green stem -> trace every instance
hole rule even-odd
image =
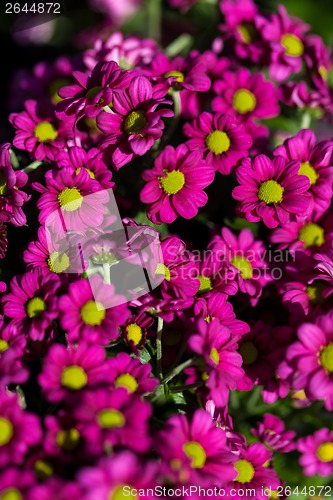
[[[157,350],[156,354],[157,358],[157,373],[158,377],[162,380],[163,376],[162,367],[162,340],[163,324],[163,320],[160,316],[158,319],[157,336],[156,347],[157,345]]]
[[[27,173],[31,171],[35,170],[43,163],[40,161],[35,161],[20,171]]]
[[[161,0],[147,0],[148,25],[148,36],[154,39],[159,42],[161,37],[161,29],[162,13],[162,9]]]
[[[169,388],[170,392],[173,393],[177,393],[182,392],[186,390],[190,390],[198,388],[203,386],[203,384],[202,382],[198,382],[196,383],[190,384],[188,385],[176,386]]]
[[[192,365],[194,361],[193,359],[189,359],[176,367],[162,380],[162,383],[166,384],[167,383],[182,372],[185,369]]]

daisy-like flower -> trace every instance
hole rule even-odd
[[[323,253],[318,253],[314,255],[315,263],[314,267],[316,274],[315,280],[322,280],[326,282],[329,286],[323,292],[323,296],[327,297],[333,293],[333,246],[330,249]]]
[[[141,202],[150,204],[147,211],[147,216],[153,223],[160,224],[164,222],[169,224],[176,220],[178,215],[186,219],[190,219],[196,216],[200,207],[203,207],[207,202],[209,196],[202,190],[212,183],[214,179],[214,168],[203,160],[202,155],[199,151],[191,151],[188,146],[181,144],[176,149],[169,145],[160,154],[155,161],[154,168],[143,172],[142,177],[147,183],[140,194]]]
[[[239,124],[235,118],[230,115],[224,115],[217,113],[213,115],[207,112],[203,112],[197,119],[190,123],[186,123],[183,128],[184,134],[190,138],[186,143],[192,150],[197,150],[201,151],[207,164],[211,165],[222,174],[229,174],[240,158],[247,157],[249,148],[252,146],[252,138],[245,130],[243,126]]]
[[[129,86],[123,93],[115,95],[113,100],[112,113],[102,111],[97,118],[97,127],[106,135],[99,144],[100,149],[105,150],[106,157],[111,156],[114,168],[117,170],[137,156],[142,156],[153,146],[155,141],[163,136],[164,123],[160,117],[172,117],[174,113],[171,109],[164,108],[157,110],[158,105],[170,104],[163,98],[158,98],[154,97],[153,87],[147,78],[140,76],[133,78]]]
[[[196,295],[201,296],[206,298],[217,293],[223,293],[227,295],[235,295],[238,290],[238,286],[235,280],[235,273],[226,263],[223,255],[217,251],[209,249],[210,250],[205,251],[200,254],[200,259],[195,259],[196,272],[195,276],[199,279],[200,285]]]
[[[119,297],[115,293],[114,285],[105,284],[101,276],[97,275],[92,275],[89,280],[85,279],[78,280],[69,286],[68,294],[61,297],[59,301],[59,307],[61,312],[60,321],[62,328],[68,332],[68,339],[71,343],[80,340],[84,340],[89,343],[97,343],[101,345],[106,345],[115,340],[119,337],[120,333],[119,327],[124,323],[129,316],[129,311],[126,305],[123,300],[119,301]],[[112,301],[116,306],[111,307]]]
[[[311,477],[317,474],[321,477],[325,477],[330,476],[333,472],[333,431],[331,431],[327,428],[321,428],[313,434],[299,439],[297,443],[297,448],[301,455],[299,462],[303,469],[304,474]]]
[[[208,248],[221,254],[228,266],[232,266],[236,274],[236,280],[240,291],[248,294],[252,305],[256,305],[262,292],[262,288],[268,284],[272,279],[269,270],[267,261],[265,258],[266,249],[263,242],[259,240],[255,240],[252,232],[248,229],[241,230],[237,238],[228,228],[224,227],[221,232],[221,234],[214,237],[209,244]]]
[[[159,383],[157,379],[151,376],[152,366],[148,363],[142,364],[139,359],[132,358],[131,356],[121,351],[117,356],[108,360],[107,365],[110,372],[110,381],[114,387],[114,388],[121,387],[125,388],[129,393],[134,393],[138,395],[143,395],[152,392]]]
[[[39,418],[35,415],[22,409],[19,404],[18,397],[12,393],[0,392],[0,467],[7,467],[13,464],[21,464],[28,450],[39,443],[42,436],[41,428]]]
[[[252,434],[258,438],[269,449],[277,451],[281,453],[287,453],[295,449],[296,445],[293,441],[296,434],[294,431],[286,431],[284,422],[276,416],[267,412],[263,417],[263,420],[257,423],[256,427],[251,429]]]
[[[39,383],[47,400],[53,402],[58,402],[66,397],[70,397],[73,393],[85,389],[90,389],[104,385],[109,381],[107,364],[105,363],[106,353],[102,347],[89,345],[81,342],[78,346],[71,346],[67,348],[61,345],[55,344],[51,346],[45,358],[43,369],[38,378]]]
[[[311,196],[308,192],[310,182],[307,176],[299,175],[299,162],[295,161],[287,162],[283,157],[277,156],[270,160],[266,155],[258,155],[252,160],[248,158],[244,159],[236,171],[236,178],[240,185],[233,189],[232,194],[233,198],[239,201],[236,208],[239,215],[246,218],[250,222],[258,222],[261,218],[267,227],[274,228],[281,224],[285,224],[307,215],[311,209]]]
[[[129,346],[136,355],[139,355],[139,352],[142,348],[146,341],[148,330],[152,326],[154,322],[154,318],[143,310],[137,314],[130,316],[127,320],[122,328],[122,335],[124,339]]]
[[[286,140],[283,145],[277,147],[273,152],[274,155],[283,156],[287,161],[296,160],[300,162],[299,175],[303,175],[308,177],[310,182],[310,187],[309,191],[313,197],[314,209],[316,212],[323,213],[330,205],[333,194],[333,141],[322,141],[316,144],[316,137],[313,131],[308,129],[303,129],[296,136]]]
[[[39,267],[23,275],[15,276],[10,283],[10,293],[4,295],[2,298],[4,312],[7,317],[12,318],[13,322],[21,332],[29,336],[32,341],[42,340],[49,335],[53,328],[52,323],[58,316],[58,298],[56,295],[61,283],[59,277],[50,274],[46,276],[42,274]]]
[[[27,100],[25,103],[25,110],[19,113],[10,113],[9,120],[16,130],[16,132],[13,143],[18,149],[22,149],[30,152],[32,158],[39,161],[53,161],[60,149],[65,148],[66,140],[74,137],[73,126],[73,120],[69,119],[61,122],[55,118],[53,107],[43,101]]]
[[[11,384],[21,384],[27,381],[29,375],[29,371],[22,363],[22,359],[25,347],[26,347],[26,339],[23,334],[19,333],[15,325],[12,324],[6,325],[1,320],[0,327],[0,387],[4,388]]]
[[[234,455],[229,451],[226,440],[226,435],[223,429],[216,427],[211,415],[202,409],[197,409],[189,422],[187,415],[174,415],[166,423],[163,430],[158,433],[155,441],[155,445],[162,458],[162,469],[167,475],[182,483],[197,484],[201,486],[208,486],[212,484],[223,485],[234,478],[236,474],[232,464],[235,459]]]
[[[22,470],[18,468],[14,467],[7,467],[0,473],[0,498],[10,500],[20,500],[23,498],[29,498],[29,492],[31,491],[31,487],[35,485],[36,479],[32,471],[30,470]]]

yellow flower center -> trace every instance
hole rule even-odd
[[[17,488],[8,488],[0,493],[0,500],[23,500],[23,498],[20,492]]]
[[[217,155],[221,154],[229,150],[230,146],[230,140],[228,136],[225,132],[218,130],[216,130],[212,132],[206,137],[205,143],[210,151]]]
[[[210,359],[217,365],[219,362],[219,354],[216,348],[212,348],[212,349],[210,353]]]
[[[91,300],[85,303],[81,309],[81,318],[84,323],[88,325],[94,326],[101,325],[105,317],[106,313],[104,306],[101,303]]]
[[[236,28],[243,42],[247,44],[251,43],[255,36],[255,28],[251,24],[245,23],[240,25]]]
[[[9,346],[7,341],[3,340],[5,339],[0,339],[0,352],[3,352],[7,350]]]
[[[253,364],[257,359],[258,357],[258,350],[254,343],[250,341],[246,341],[241,344],[239,351],[243,359],[243,364],[246,366]]]
[[[296,36],[292,34],[288,33],[287,33],[282,36],[281,40],[281,44],[284,48],[285,50],[285,54],[292,57],[299,57],[303,55],[304,51],[304,46],[301,40]]]
[[[95,175],[91,170],[87,169],[84,170],[86,170],[88,174],[91,179],[95,179]],[[81,170],[80,166],[79,168],[77,168],[75,172],[77,176],[80,172]]]
[[[318,448],[316,454],[319,459],[323,462],[329,462],[333,461],[333,442],[328,442],[321,444]]]
[[[66,188],[58,194],[58,200],[60,205],[65,211],[69,211],[71,212],[76,210],[81,207],[83,201],[83,197],[80,192],[77,188]]]
[[[132,375],[128,374],[120,374],[115,381],[115,386],[118,387],[122,387],[128,390],[129,393],[133,393],[137,390],[138,386],[138,384],[136,380]]]
[[[120,411],[113,409],[106,409],[101,411],[100,411],[97,416],[97,420],[99,425],[103,428],[109,429],[112,428],[119,428],[124,426],[125,424],[125,420],[124,416]]]
[[[155,275],[163,275],[165,278],[165,280],[170,281],[171,277],[170,270],[164,264],[160,263],[158,263],[155,271]]]
[[[9,443],[13,435],[13,426],[11,422],[7,419],[3,417],[0,417],[0,447]]]
[[[185,183],[185,177],[183,173],[179,171],[175,170],[170,172],[165,171],[165,177],[159,177],[160,186],[164,191],[167,195],[171,195],[175,194],[180,191],[183,187]]]
[[[198,277],[200,284],[198,292],[199,294],[203,294],[212,290],[212,286],[211,279],[208,277],[202,275],[198,276]]]
[[[87,382],[87,375],[81,366],[77,365],[73,365],[64,368],[62,372],[61,378],[61,382],[62,386],[66,387],[72,390],[79,390],[86,386]]]
[[[141,327],[136,324],[131,324],[126,326],[127,336],[128,340],[133,342],[136,345],[138,345],[142,339],[143,335]]]
[[[238,471],[238,475],[235,480],[236,481],[241,483],[245,483],[249,482],[253,479],[255,472],[255,470],[253,466],[249,461],[242,459],[239,460],[233,464],[234,468]]]
[[[279,183],[274,180],[269,180],[262,183],[258,191],[258,196],[259,200],[264,202],[267,204],[278,203],[282,201],[283,197],[284,189]]]
[[[327,347],[323,347],[320,353],[319,357],[320,361],[320,364],[328,373],[329,374],[333,373],[333,343],[331,343],[326,346]]]
[[[5,172],[0,172],[0,195],[2,196],[6,196],[8,193],[9,192],[7,187],[6,180],[4,173]]]
[[[127,115],[127,116],[125,120],[124,127],[126,133],[130,135],[136,134],[140,134],[142,130],[147,123],[147,120],[146,120],[144,111],[140,110],[136,110],[131,112]]]
[[[181,83],[184,81],[185,77],[183,73],[175,70],[176,71],[171,71],[164,74],[164,77],[167,78],[172,77],[176,77],[176,82]]]
[[[62,100],[62,99],[58,94],[58,90],[63,87],[70,84],[70,80],[69,79],[61,78],[63,79],[58,79],[52,82],[49,87],[49,95],[53,103],[56,104]]]
[[[304,224],[299,233],[299,240],[303,242],[306,248],[317,246],[321,246],[325,241],[324,236],[324,229],[318,225],[314,223]]]
[[[85,95],[85,97],[89,99],[93,99],[100,91],[103,88],[100,86],[96,86],[90,89],[89,89]]]
[[[65,271],[69,267],[70,263],[69,256],[65,253],[55,251],[51,253],[49,258],[47,259],[47,263],[50,270],[52,272],[59,274]]]
[[[311,166],[309,162],[303,162],[300,164],[300,168],[298,172],[299,175],[303,175],[309,178],[310,182],[310,185],[314,185],[318,179],[318,175],[316,171],[312,165]]]
[[[315,305],[321,303],[325,302],[325,300],[322,295],[323,291],[327,288],[327,283],[326,285],[325,281],[320,280],[316,280],[313,284],[306,287],[306,291],[310,299],[311,303]]]
[[[74,450],[77,446],[80,439],[80,435],[77,429],[73,428],[72,428],[65,430],[61,430],[57,433],[56,440],[57,445],[62,448],[69,451]]]
[[[42,460],[37,460],[34,465],[34,468],[37,476],[39,480],[44,480],[52,475],[54,471],[53,468],[49,462]]]
[[[29,318],[36,318],[40,317],[43,311],[45,311],[46,307],[46,303],[45,302],[42,298],[38,297],[33,298],[27,302],[26,307],[26,312]]]
[[[318,70],[318,72],[325,81],[328,79],[328,70],[325,66],[321,65]]]
[[[193,441],[192,441],[185,443],[183,446],[183,450],[187,457],[192,460],[191,465],[192,468],[196,469],[203,468],[206,462],[207,457],[205,451],[201,445],[197,442]]]
[[[132,486],[128,485],[122,485],[123,484],[119,485],[115,488],[113,490],[110,494],[108,498],[108,500],[123,500],[127,499],[134,500],[138,500],[137,496],[131,493]],[[125,488],[124,490],[125,486],[127,486],[126,490]]]
[[[256,98],[254,94],[250,91],[247,89],[240,89],[235,92],[233,99],[233,106],[236,111],[242,114],[245,114],[254,110],[256,106]]]
[[[34,134],[36,138],[37,137],[38,141],[44,143],[57,138],[58,134],[58,133],[55,128],[51,123],[45,121],[37,124],[34,130]]]
[[[237,268],[241,273],[241,275],[243,279],[248,279],[252,278],[252,266],[248,259],[244,257],[240,256],[236,256],[231,260],[231,264]]]

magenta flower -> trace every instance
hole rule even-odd
[[[321,280],[327,282],[328,286],[323,292],[323,296],[326,297],[333,293],[333,248],[331,247],[327,252],[323,253],[318,253],[314,255],[315,263],[314,267],[316,274],[315,280]]]
[[[159,382],[156,378],[151,376],[152,366],[148,363],[142,364],[139,359],[132,358],[131,356],[121,351],[117,356],[108,360],[107,365],[110,370],[110,381],[115,388],[122,387],[126,389],[130,393],[134,393],[138,395],[143,395],[154,391]]]
[[[55,344],[51,346],[45,358],[43,369],[38,379],[40,385],[47,400],[51,402],[58,402],[66,397],[70,398],[73,393],[85,389],[90,389],[104,385],[111,380],[108,374],[108,367],[105,362],[106,354],[105,350],[101,347],[97,346],[91,346],[81,342],[78,346],[71,346],[67,348],[61,345]]]
[[[13,500],[18,499],[26,498],[30,498],[29,493],[36,482],[36,478],[31,470],[22,470],[18,468],[14,467],[8,467],[8,464],[5,469],[0,473],[0,498],[3,498],[5,500],[12,497]]]
[[[166,423],[163,430],[159,432],[155,441],[155,445],[162,458],[162,469],[168,477],[172,477],[177,482],[192,484],[199,484],[200,486],[223,485],[234,478],[236,474],[231,463],[236,459],[227,447],[225,432],[216,426],[209,413],[199,408],[194,414],[190,422],[185,415],[174,415]]]
[[[129,346],[136,355],[139,355],[139,352],[145,344],[149,328],[153,325],[154,321],[153,317],[142,310],[138,314],[130,316],[126,321],[122,328],[122,335],[124,339]]]
[[[1,320],[0,325],[0,387],[4,388],[11,384],[22,384],[26,382],[29,377],[29,370],[23,365],[22,361],[24,350],[26,346],[26,339],[23,334],[20,334],[17,330],[16,326],[12,324],[6,325]]]
[[[247,156],[249,148],[252,146],[252,138],[238,122],[230,115],[223,115],[218,113],[213,115],[204,111],[197,119],[190,123],[186,123],[183,128],[184,134],[190,138],[185,144],[192,150],[198,150],[202,152],[203,157],[207,164],[211,165],[222,174],[229,174],[240,159]]]
[[[295,449],[296,446],[293,440],[296,434],[294,431],[286,431],[284,422],[276,416],[267,412],[263,417],[262,421],[258,422],[255,428],[251,429],[252,434],[258,438],[268,449],[277,451],[281,453],[287,453]]]
[[[282,146],[278,146],[273,152],[274,155],[283,156],[287,161],[296,160],[300,162],[299,175],[303,175],[308,177],[310,182],[310,187],[309,191],[313,197],[314,210],[320,214],[324,212],[329,207],[333,193],[333,158],[332,154],[333,148],[333,141],[322,141],[316,144],[316,137],[313,131],[306,129],[300,131],[296,136],[286,140]]]
[[[281,224],[285,224],[307,215],[311,208],[311,196],[308,192],[310,182],[308,176],[298,175],[299,167],[299,162],[293,161],[287,162],[282,156],[274,157],[272,161],[266,155],[258,155],[252,161],[249,157],[243,160],[241,166],[236,169],[236,179],[240,185],[233,189],[232,194],[233,198],[239,201],[236,208],[239,214],[251,222],[257,222],[261,219],[268,228],[274,228]]]
[[[227,264],[223,255],[218,251],[209,249],[209,250],[203,252],[195,261],[196,271],[194,275],[199,279],[200,285],[197,294],[198,296],[202,296],[206,298],[217,293],[223,293],[227,295],[235,295],[239,289],[235,277],[235,272]]]
[[[141,177],[148,182],[141,192],[140,197],[141,201],[149,204],[147,216],[153,223],[160,224],[164,222],[169,224],[176,220],[177,214],[186,219],[190,219],[196,216],[199,208],[204,206],[207,202],[209,196],[202,190],[214,181],[214,169],[203,160],[200,152],[196,151],[191,151],[188,146],[181,144],[175,149],[170,145],[165,148],[155,160],[154,169],[144,171]]]
[[[28,335],[32,341],[41,340],[50,335],[54,327],[53,322],[58,316],[58,299],[56,295],[61,283],[59,278],[55,275],[50,274],[46,276],[42,274],[39,268],[22,275],[18,275],[13,278],[10,284],[10,293],[5,294],[2,298],[4,312],[7,317],[12,318],[19,331]]]
[[[97,343],[101,345],[106,345],[118,338],[120,334],[119,328],[128,318],[130,313],[124,300],[120,300],[121,297],[115,294],[115,290],[113,285],[105,284],[100,275],[94,275],[87,279],[81,279],[69,285],[68,295],[61,296],[59,303],[59,307],[61,312],[60,321],[62,328],[68,332],[68,339],[71,343],[80,340],[84,340],[89,343]],[[111,308],[111,303],[116,304]],[[96,293],[94,297],[93,293],[93,289]],[[107,307],[103,305],[107,303]]]
[[[116,170],[128,163],[137,156],[142,156],[153,146],[155,141],[163,136],[164,124],[160,117],[173,117],[173,111],[169,109],[164,108],[156,110],[159,105],[168,104],[170,102],[162,98],[155,98],[153,88],[148,79],[142,76],[138,76],[133,78],[128,88],[121,94],[115,95],[113,100],[112,113],[102,111],[97,118],[97,127],[106,135],[98,145],[102,150],[106,150],[106,157],[111,157],[113,165]]]
[[[303,468],[304,474],[311,477],[317,474],[321,477],[325,477],[330,476],[333,472],[333,431],[323,427],[315,432],[313,435],[307,436],[298,440],[297,445],[297,449],[302,454],[298,461]]]

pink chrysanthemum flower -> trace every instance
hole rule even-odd
[[[280,82],[287,79],[291,75],[300,71],[302,67],[304,48],[305,33],[311,28],[298,18],[290,17],[283,5],[278,5],[278,14],[272,14],[269,19],[262,17],[258,20],[257,25],[265,42],[269,44],[270,58],[269,70],[271,78]]]
[[[146,341],[148,330],[152,326],[154,322],[154,318],[143,310],[138,313],[129,317],[122,328],[122,336],[125,341],[136,355],[139,355],[139,352],[143,347]]]
[[[233,455],[229,450],[226,441],[226,435],[224,431],[216,426],[209,413],[201,409],[197,409],[189,423],[187,415],[174,415],[166,423],[164,428],[157,436],[155,445],[162,458],[162,469],[168,477],[172,477],[177,482],[207,486],[214,484],[223,485],[234,478],[236,474],[232,464],[235,459]]]
[[[59,307],[61,312],[60,321],[62,328],[68,332],[68,340],[71,342],[76,342],[83,339],[89,343],[97,343],[101,345],[106,345],[115,340],[119,337],[120,333],[119,327],[126,321],[130,313],[125,302],[119,305],[119,296],[115,294],[115,290],[113,285],[109,285],[104,283],[101,275],[94,275],[87,279],[82,279],[72,283],[69,287],[68,295],[62,296],[59,301]],[[113,303],[118,305],[110,307],[113,298]],[[108,308],[103,305],[107,300]],[[93,296],[93,290],[98,292]]]
[[[274,228],[281,224],[296,220],[307,215],[311,208],[311,196],[308,192],[310,182],[308,177],[298,174],[299,168],[299,162],[295,161],[287,162],[282,156],[275,157],[271,161],[267,156],[260,154],[252,160],[248,158],[244,159],[236,171],[236,178],[240,185],[233,189],[232,194],[234,199],[239,200],[236,209],[240,216],[244,217],[250,222],[257,222],[261,219],[268,228]]]
[[[131,356],[121,351],[117,356],[108,360],[107,365],[110,372],[110,381],[114,388],[121,387],[125,388],[130,393],[134,393],[138,395],[143,395],[152,392],[159,383],[157,379],[151,376],[152,366],[148,363],[142,364],[139,359],[132,358]]]
[[[0,467],[7,467],[13,464],[22,464],[24,457],[30,448],[38,444],[42,436],[42,433],[39,418],[35,415],[22,409],[19,404],[18,398],[16,394],[1,392],[0,395]]]
[[[314,268],[316,275],[315,280],[322,280],[326,282],[329,286],[323,292],[323,297],[327,297],[333,293],[333,244],[330,249],[323,253],[318,253],[314,255],[315,263]]]
[[[102,111],[97,118],[97,127],[107,136],[100,141],[99,146],[104,151],[107,157],[111,156],[114,168],[118,169],[131,161],[137,156],[142,156],[153,146],[155,141],[163,136],[164,123],[161,117],[173,117],[173,111],[166,108],[156,109],[159,105],[168,104],[170,102],[162,98],[156,98],[151,84],[148,79],[142,76],[138,76],[133,78],[128,88],[121,94],[115,95],[113,100],[112,113]]]
[[[72,85],[63,87],[59,89],[58,94],[62,99],[57,105],[56,112],[56,116],[63,120],[69,116],[75,116],[76,121],[84,116],[91,118],[96,117],[101,111],[103,107],[107,106],[112,107],[114,98],[117,92],[122,91],[126,88],[133,77],[133,73],[121,70],[116,62],[112,61],[106,63],[100,62],[95,66],[90,75],[77,71],[72,74],[77,83]]]
[[[227,295],[235,295],[238,290],[238,286],[235,280],[235,273],[226,263],[224,258],[219,251],[209,250],[207,252],[203,252],[200,256],[200,258],[195,260],[196,272],[195,276],[199,279],[200,285],[196,295],[201,296],[206,298],[217,293],[223,293]]]
[[[272,281],[272,277],[269,271],[268,262],[265,258],[266,250],[263,242],[259,240],[255,240],[253,234],[250,230],[246,229],[241,230],[237,238],[228,228],[224,227],[221,232],[221,236],[217,234],[210,242],[208,248],[219,253],[228,265],[232,267],[236,275],[235,277],[240,291],[248,294],[252,305],[256,305],[262,292],[262,288]]]
[[[104,385],[110,381],[108,366],[105,362],[106,352],[102,347],[89,345],[81,342],[78,346],[71,346],[67,348],[62,345],[55,344],[51,346],[45,358],[43,369],[38,379],[40,385],[47,400],[51,402],[58,402],[66,397],[70,398],[75,393],[83,389],[89,390],[98,386]]]
[[[59,150],[65,147],[66,140],[74,137],[73,126],[73,120],[69,119],[61,122],[55,118],[53,108],[43,101],[27,100],[25,103],[25,110],[19,113],[13,113],[8,117],[16,132],[13,143],[17,148],[30,152],[32,158],[39,161],[53,161]]]
[[[235,118],[230,115],[223,115],[218,113],[213,115],[207,112],[203,112],[197,119],[190,123],[186,123],[183,128],[184,134],[190,138],[186,143],[191,150],[198,150],[202,152],[203,157],[207,164],[211,165],[222,174],[230,174],[233,168],[240,159],[247,156],[249,148],[252,146],[252,138],[245,130],[243,126],[239,124]]]
[[[286,431],[284,422],[276,416],[267,412],[263,417],[263,419],[257,423],[256,427],[251,429],[252,434],[258,438],[269,449],[277,451],[281,453],[287,453],[295,449],[296,446],[293,440],[296,434],[296,431]]]
[[[6,316],[13,319],[13,322],[21,332],[29,336],[32,341],[42,340],[51,333],[53,326],[53,322],[58,316],[58,299],[56,295],[61,283],[59,278],[55,275],[50,274],[46,276],[41,273],[39,267],[34,270],[22,275],[15,276],[10,283],[10,293],[6,294],[2,297],[3,308]]]
[[[22,359],[25,347],[26,347],[26,339],[23,334],[20,334],[17,330],[16,326],[12,324],[6,325],[1,321],[0,324],[0,387],[3,388],[11,384],[22,384],[26,382],[29,376],[29,371],[22,363]]]
[[[176,149],[169,145],[160,154],[155,161],[154,168],[143,172],[142,177],[148,182],[141,192],[140,197],[141,201],[149,204],[147,212],[147,216],[153,223],[160,224],[164,222],[169,224],[176,220],[177,214],[186,219],[190,219],[196,216],[200,207],[203,207],[207,202],[209,196],[202,190],[212,183],[214,179],[214,169],[203,160],[200,152],[196,151],[191,151],[188,146],[181,144]]]
[[[286,140],[283,145],[279,146],[273,151],[273,155],[282,156],[288,161],[295,160],[300,161],[299,175],[303,175],[308,177],[310,182],[310,187],[309,191],[313,197],[314,209],[316,212],[323,213],[330,205],[333,194],[333,141],[322,141],[316,144],[316,137],[313,131],[307,129],[299,131],[296,136]]]
[[[333,472],[333,432],[326,428],[321,428],[312,435],[299,439],[297,443],[297,449],[302,454],[298,461],[303,468],[304,474],[311,477],[317,474],[321,477],[329,477]]]
[[[0,473],[0,498],[6,500],[6,498],[10,500],[12,498],[13,500],[18,499],[18,500],[31,498],[29,494],[31,491],[31,487],[35,486],[36,480],[35,476],[31,470],[23,470],[17,467],[8,467],[8,464],[5,469]]]

